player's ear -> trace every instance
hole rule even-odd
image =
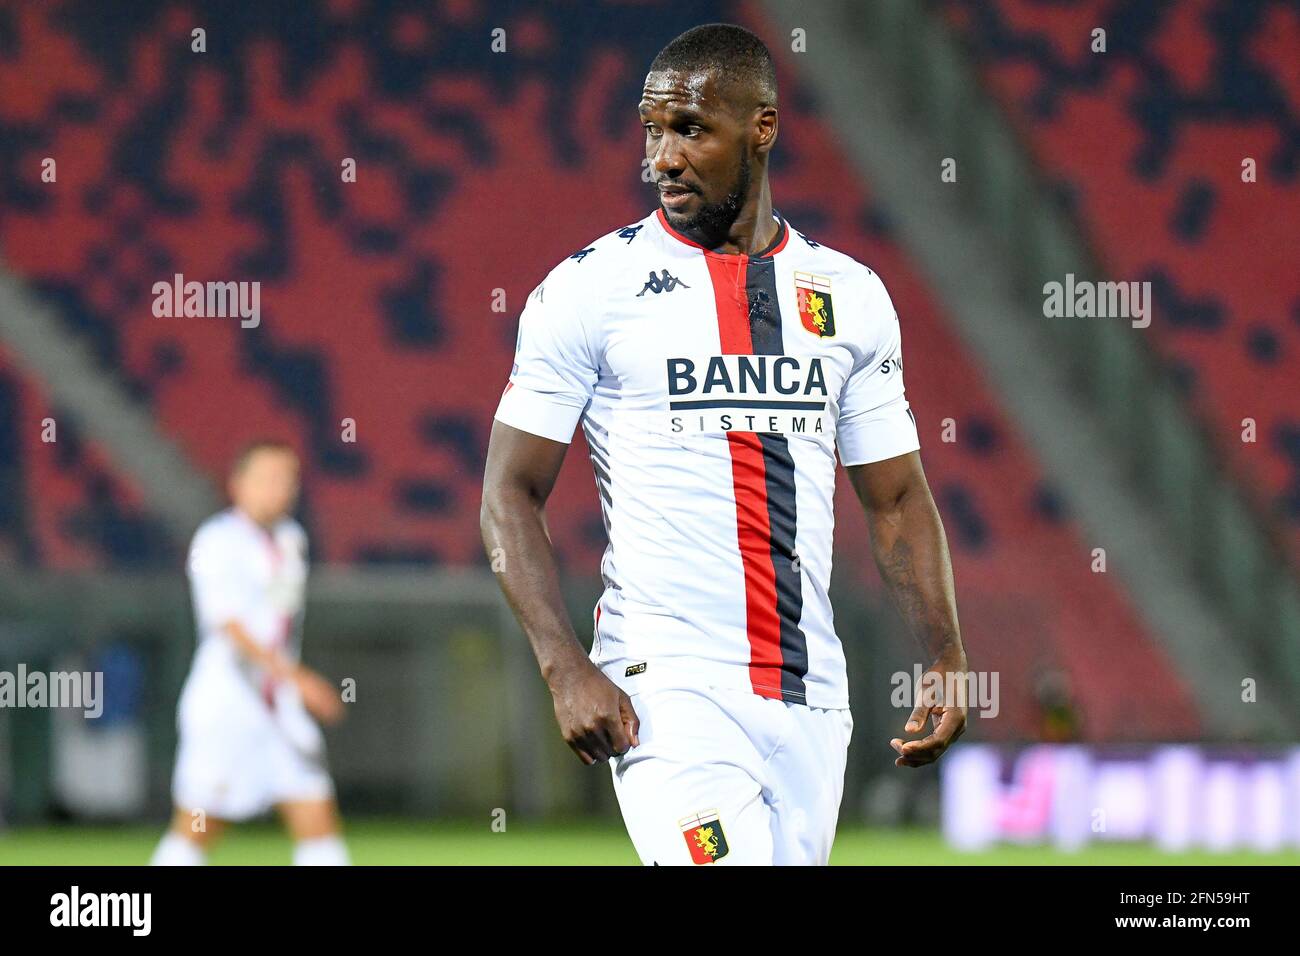
[[[756,154],[765,155],[772,149],[776,141],[778,132],[778,113],[776,107],[760,106],[755,110],[754,127],[754,149]]]

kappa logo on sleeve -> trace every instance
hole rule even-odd
[[[829,278],[797,271],[794,274],[798,309],[801,321],[805,329],[821,338],[835,336],[835,327],[830,290],[831,286]]]
[[[678,820],[694,864],[707,864],[715,862],[728,854],[729,848],[719,817],[718,810],[711,810]]]

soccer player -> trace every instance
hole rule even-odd
[[[539,661],[563,736],[585,764],[608,761],[629,835],[644,864],[826,864],[831,853],[852,726],[844,658],[829,604],[836,450],[861,501],[882,577],[938,677],[966,673],[945,535],[919,461],[917,428],[904,394],[898,318],[879,276],[860,263],[801,234],[772,207],[767,163],[779,129],[773,60],[761,40],[737,26],[715,24],[696,27],[667,44],[650,66],[639,109],[659,203],[655,213],[588,244],[560,263],[532,292],[522,313],[515,362],[491,432],[480,517],[485,545],[507,555],[499,581]],[[579,421],[587,439],[609,544],[601,565],[605,589],[593,613],[593,644],[589,658],[566,617],[542,510]],[[892,739],[898,767],[934,762],[965,728],[965,702],[939,697],[918,701],[904,727],[923,739]]]
[[[155,865],[200,865],[227,821],[240,821],[276,808],[295,843],[292,860],[298,865],[345,865],[348,861],[319,727],[311,717],[331,723],[341,719],[343,707],[338,689],[298,662],[307,568],[307,542],[303,529],[291,516],[299,491],[299,462],[292,448],[280,442],[260,441],[248,445],[235,462],[228,482],[232,507],[207,520],[196,532],[189,552],[188,570],[198,628],[198,645],[178,706],[179,745],[173,781],[174,819],[152,858]]]

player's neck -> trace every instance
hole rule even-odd
[[[779,227],[773,216],[771,197],[765,182],[754,202],[752,212],[748,202],[730,229],[727,241],[713,251],[749,255],[754,255],[769,247],[774,240]]]
[[[744,225],[742,235],[738,237],[734,234],[740,225],[739,218],[728,244],[734,243],[735,247],[734,251],[749,255],[754,255],[769,247],[775,239],[780,226],[774,218],[770,196],[765,192],[760,196],[754,216]]]
[[[269,516],[258,515],[250,509],[234,504],[234,510],[244,518],[265,531],[271,531],[281,518],[277,515]]]
[[[780,227],[774,216],[769,185],[764,180],[757,195],[746,202],[723,240],[694,233],[687,230],[678,231],[713,253],[733,255],[755,255],[770,247],[775,240]]]

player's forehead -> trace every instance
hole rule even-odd
[[[728,109],[721,81],[715,70],[696,69],[687,71],[672,69],[650,71],[646,77],[638,110],[642,116],[654,112],[706,115],[724,111]]]
[[[264,447],[252,451],[244,464],[242,471],[246,472],[251,471],[263,472],[269,470],[287,469],[296,470],[299,465],[296,453],[291,449],[279,447]]]

